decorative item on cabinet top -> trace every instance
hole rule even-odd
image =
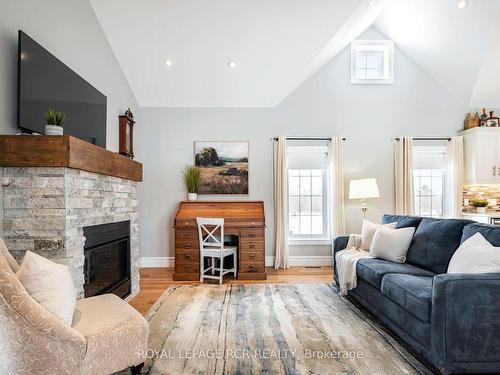
[[[267,278],[265,270],[265,219],[263,201],[184,201],[179,203],[179,208],[174,220],[175,236],[175,267],[174,280],[190,280],[195,281],[200,279],[199,273],[200,269],[199,242],[196,221],[197,217],[225,218],[224,231],[225,235],[238,237],[238,279],[246,279],[263,280]]]
[[[489,117],[486,112],[486,108],[483,108],[481,116],[477,111],[472,116],[472,112],[466,113],[464,124],[464,129],[467,130],[476,127],[500,127],[500,118],[495,116],[494,111],[489,111]]]

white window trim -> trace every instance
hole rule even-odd
[[[355,40],[351,42],[351,84],[394,84],[394,42],[390,40]],[[384,54],[385,64],[387,64],[388,74],[388,78],[384,79],[356,79],[356,50],[365,46],[376,48],[376,47],[384,49],[385,53]]]

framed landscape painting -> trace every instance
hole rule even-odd
[[[199,188],[198,194],[248,194],[248,180],[249,146],[249,142],[234,142],[230,141],[212,142],[208,142],[194,141],[194,154],[195,166],[201,168],[201,184]]]

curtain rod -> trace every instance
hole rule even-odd
[[[330,137],[286,137],[286,140],[315,140],[326,141],[330,141],[333,139]],[[277,142],[278,138],[279,137],[275,137],[271,139]],[[345,139],[347,138],[342,138],[343,141],[347,140]]]
[[[451,137],[412,137],[413,140],[420,141],[431,141],[435,140],[436,141],[440,140],[445,141],[450,141],[451,139]],[[398,141],[401,139],[398,137],[390,139],[394,141]]]

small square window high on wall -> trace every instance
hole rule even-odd
[[[351,43],[351,83],[356,84],[390,84],[394,83],[394,43],[389,40],[356,40]]]

